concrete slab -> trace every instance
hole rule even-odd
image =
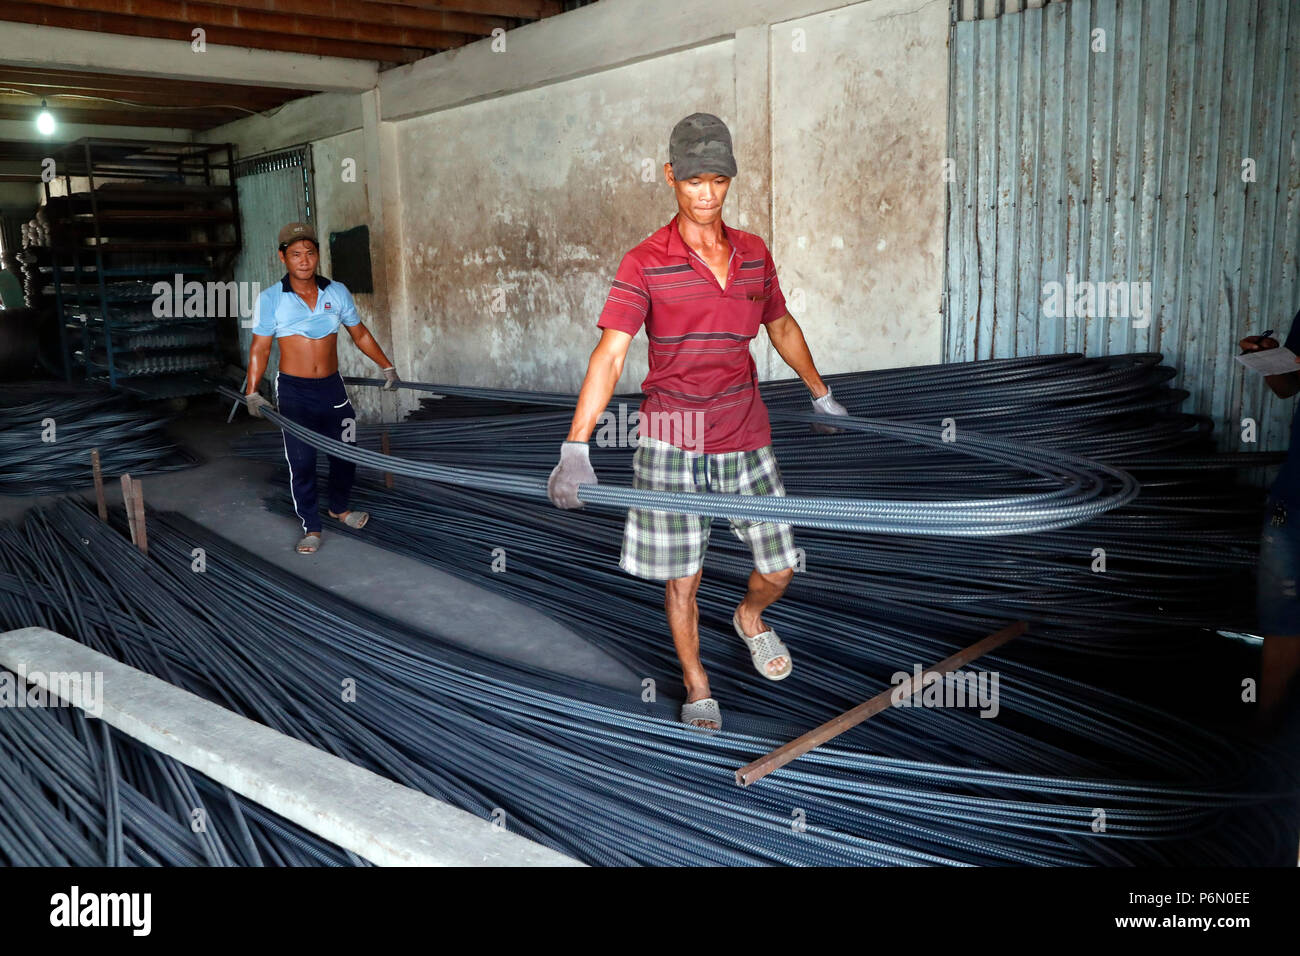
[[[97,715],[122,732],[174,758],[316,834],[381,866],[576,866],[582,864],[516,834],[250,720],[51,631],[32,627],[0,633],[0,665],[26,676],[74,705],[93,699]],[[102,675],[102,691],[82,687],[83,675]],[[63,681],[50,680],[51,673],[63,676]]]

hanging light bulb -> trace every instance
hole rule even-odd
[[[56,123],[54,118],[47,108],[46,100],[42,98],[41,107],[41,111],[36,118],[36,126],[38,131],[41,135],[48,136],[54,133],[56,127]]]

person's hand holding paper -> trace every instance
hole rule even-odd
[[[1271,337],[1271,330],[1261,335],[1249,336],[1242,339],[1239,344],[1243,353],[1237,357],[1237,361],[1252,371],[1265,376],[1288,374],[1300,371],[1300,359],[1288,348],[1280,347],[1278,341]]]

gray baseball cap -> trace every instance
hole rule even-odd
[[[733,153],[731,136],[725,123],[715,115],[695,112],[678,122],[670,135],[669,158],[675,180],[683,180],[706,172],[731,177],[735,176],[737,168]]]
[[[282,248],[302,239],[308,239],[319,246],[319,242],[315,231],[312,225],[304,222],[293,222],[285,225],[280,231],[277,238],[278,245]]]

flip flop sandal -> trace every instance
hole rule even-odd
[[[793,668],[792,657],[788,649],[779,638],[774,630],[767,630],[751,637],[746,635],[738,619],[738,614],[733,613],[733,626],[737,634],[742,638],[750,652],[752,662],[756,670],[767,679],[775,681],[788,677]],[[787,663],[784,670],[774,673],[768,672],[767,664],[779,657],[784,657]]]
[[[356,529],[362,529],[368,521],[370,515],[366,512],[356,511],[349,511],[346,517],[337,519],[347,526]]]
[[[315,553],[319,548],[321,544],[321,535],[316,533],[311,533],[304,536],[302,540],[297,545],[296,549],[298,553],[307,554]]]
[[[708,731],[721,730],[722,720],[719,704],[716,699],[710,697],[696,701],[683,704],[680,717],[682,723],[698,730]],[[710,727],[702,726],[692,723],[697,720],[704,720],[716,723],[717,727]]]

